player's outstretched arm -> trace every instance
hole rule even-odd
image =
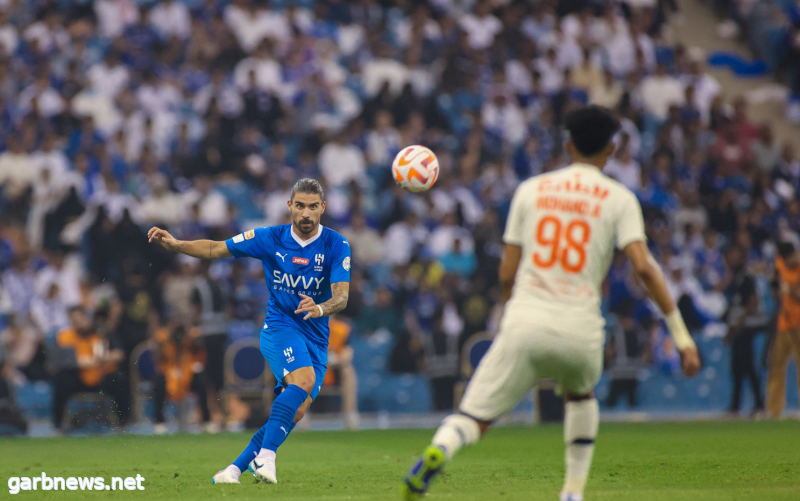
[[[349,297],[349,282],[336,282],[331,285],[332,297],[327,301],[318,305],[309,297],[301,293],[298,294],[302,299],[297,308],[295,314],[307,313],[303,319],[304,320],[311,318],[317,318],[328,315],[332,315],[341,311],[346,307]]]
[[[700,361],[696,346],[687,329],[678,309],[670,296],[660,267],[652,256],[644,241],[635,241],[625,247],[624,251],[632,263],[635,273],[645,286],[650,296],[660,308],[665,317],[666,322],[681,357],[682,369],[685,375],[690,377],[696,374],[700,368]]]
[[[162,245],[166,249],[201,259],[218,259],[232,256],[227,247],[224,241],[201,240],[189,241],[177,240],[167,231],[153,226],[148,232],[148,239],[151,243],[156,241]]]

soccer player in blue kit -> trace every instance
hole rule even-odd
[[[349,294],[350,258],[349,244],[340,234],[319,224],[325,205],[323,189],[316,180],[306,178],[297,182],[292,189],[288,205],[293,223],[247,231],[223,242],[207,240],[178,241],[166,231],[155,227],[148,231],[149,242],[156,241],[167,249],[202,259],[253,257],[262,261],[267,282],[272,287],[266,318],[260,334],[260,347],[277,381],[274,400],[268,422],[255,433],[247,447],[231,465],[214,475],[212,483],[239,483],[239,477],[246,468],[253,471],[255,477],[269,483],[277,483],[275,461],[277,449],[285,440],[320,391],[326,371],[329,330],[328,316],[346,308]]]

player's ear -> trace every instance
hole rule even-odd
[[[325,212],[326,204],[326,202],[324,201],[322,201],[321,208],[321,214]]]
[[[612,141],[610,141],[604,149],[603,154],[606,158],[608,158],[613,154],[616,149],[616,144]]]
[[[291,199],[287,201],[287,206],[289,209],[291,213],[292,204],[292,201]]]

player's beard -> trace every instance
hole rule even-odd
[[[309,235],[316,231],[319,221],[314,221],[310,219],[297,219],[294,223],[300,233],[304,235]]]

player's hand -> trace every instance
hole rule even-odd
[[[683,374],[688,377],[692,377],[697,374],[701,367],[701,365],[698,352],[696,348],[686,348],[678,353],[680,353],[681,366]]]
[[[316,318],[321,316],[319,307],[315,303],[313,299],[301,293],[297,294],[302,298],[303,298],[295,312],[295,314],[307,313],[303,319],[304,320],[311,318]]]
[[[174,250],[177,243],[177,240],[167,231],[156,227],[152,227],[148,232],[148,239],[149,243],[156,241],[162,245],[165,248],[169,250]]]

